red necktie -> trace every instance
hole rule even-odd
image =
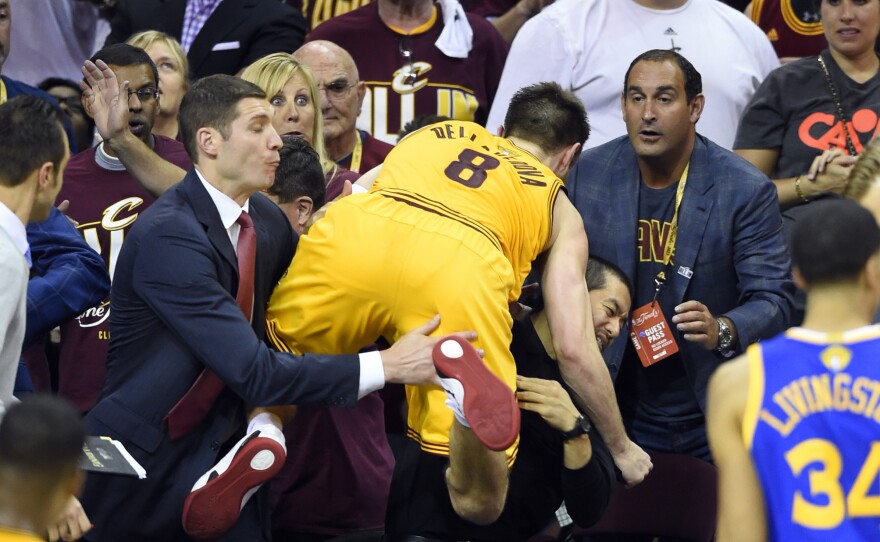
[[[201,422],[210,410],[224,387],[223,381],[206,367],[192,386],[169,412],[167,418],[169,434],[172,440],[186,435]],[[237,246],[237,255],[239,275],[239,282],[236,300],[246,319],[251,320],[254,301],[254,283],[256,248],[256,236],[251,219],[247,212],[243,211],[236,222],[241,226]]]

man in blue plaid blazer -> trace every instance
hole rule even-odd
[[[630,66],[625,79],[622,106],[628,134],[584,153],[568,177],[569,195],[583,217],[590,242],[590,253],[619,265],[635,284],[633,314],[654,313],[658,305],[663,314],[650,325],[665,325],[676,346],[654,351],[642,347],[643,360],[631,339],[622,337],[604,352],[616,376],[616,390],[625,425],[633,440],[648,451],[682,453],[711,460],[705,433],[705,406],[707,382],[714,369],[734,354],[742,353],[748,344],[777,334],[787,327],[792,309],[790,263],[774,186],[765,175],[740,158],[696,133],[696,124],[704,107],[700,75],[686,59],[672,50],[654,50],[641,54]],[[644,341],[652,329],[632,325],[629,332]]]

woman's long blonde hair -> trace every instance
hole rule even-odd
[[[307,83],[314,110],[311,145],[318,154],[325,175],[336,173],[337,165],[327,155],[323,135],[323,116],[321,110],[320,94],[311,71],[294,56],[286,53],[273,53],[257,60],[248,66],[241,75],[242,78],[257,85],[263,89],[269,99],[277,95],[294,74],[301,73]]]

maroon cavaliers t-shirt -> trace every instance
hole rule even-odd
[[[64,172],[64,182],[57,201],[69,200],[70,204],[66,214],[78,223],[77,228],[88,244],[102,256],[112,280],[118,255],[126,235],[137,218],[156,199],[124,169],[117,171],[106,169],[96,162],[97,147],[83,151],[71,158]],[[99,304],[88,309],[79,316],[62,326],[59,362],[59,395],[69,400],[82,412],[90,410],[97,400],[105,376],[105,365],[109,342],[109,297]],[[164,159],[186,170],[192,166],[182,143],[156,134],[154,151]]]
[[[507,44],[491,23],[478,15],[466,14],[473,33],[473,46],[466,59],[448,57],[434,45],[444,27],[439,7],[433,24],[421,31],[404,35],[386,26],[379,16],[376,2],[324,22],[309,34],[307,41],[322,40],[332,41],[350,53],[367,88],[357,126],[390,145],[396,143],[398,132],[409,122],[418,116],[439,115],[466,121],[485,122],[498,85],[508,50]],[[364,46],[364,36],[369,36],[369,47]]]

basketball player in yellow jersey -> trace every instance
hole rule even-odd
[[[560,196],[562,181],[590,132],[581,102],[555,84],[543,83],[524,88],[513,97],[506,121],[506,137],[496,137],[474,123],[451,121],[428,126],[404,139],[388,156],[382,168],[364,177],[376,180],[368,193],[351,195],[333,204],[300,241],[292,266],[276,288],[267,311],[268,335],[280,349],[353,352],[382,336],[394,342],[410,327],[440,313],[440,335],[462,327],[478,331],[476,345],[485,351],[485,365],[513,391],[517,372],[509,348],[512,322],[507,302],[516,300],[533,260],[544,252],[543,286],[554,345],[564,377],[582,399],[596,426],[606,438],[627,481],[638,484],[651,467],[648,456],[625,436],[610,380],[595,340],[584,278],[588,244],[580,216],[564,195]],[[450,503],[458,516],[476,523],[491,523],[501,514],[507,489],[507,470],[515,455],[515,444],[502,452],[488,449],[470,430],[460,391],[448,397],[440,387],[409,388],[408,444],[416,448],[411,461],[397,462],[391,495],[410,492],[398,482],[416,478],[402,471],[423,473],[432,469],[425,464],[440,457],[444,466],[435,475],[444,491],[433,502],[421,501],[419,513],[428,518],[442,516],[431,508]],[[399,511],[389,508],[389,518]]]

